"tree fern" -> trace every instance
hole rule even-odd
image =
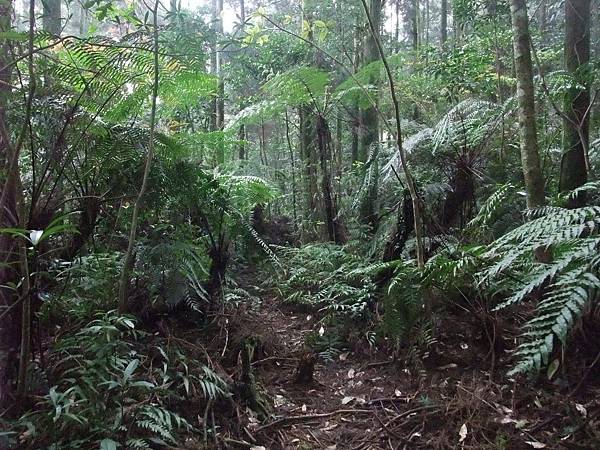
[[[488,226],[497,215],[498,211],[502,208],[509,196],[515,192],[515,186],[511,183],[507,183],[497,187],[492,195],[489,196],[481,206],[477,214],[466,226],[469,228]]]

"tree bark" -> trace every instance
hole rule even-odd
[[[342,230],[341,222],[334,199],[331,172],[330,144],[331,138],[327,122],[319,110],[319,104],[315,101],[312,105],[301,107],[301,145],[304,155],[304,164],[306,175],[309,212],[313,223],[323,222],[325,227],[319,226],[319,233],[320,237],[340,243],[344,240]],[[308,41],[313,41],[312,28],[318,6],[316,0],[304,0],[302,23],[308,25]],[[316,47],[312,55],[312,62],[315,67],[324,68],[324,61],[322,51]],[[319,170],[320,168],[320,191],[318,190]]]
[[[531,57],[529,25],[525,0],[511,0],[511,12],[513,32],[513,41],[519,111],[520,142],[522,166],[527,197],[527,208],[533,208],[543,205],[545,201],[544,192],[544,183],[541,172],[538,148],[535,107],[532,62]]]
[[[564,105],[563,132],[563,153],[560,178],[560,191],[569,191],[587,183],[587,153],[589,145],[589,114],[590,104],[589,81],[582,79],[581,67],[589,63],[590,53],[590,0],[567,0],[565,4],[565,30],[564,57],[565,69],[580,83],[586,88],[572,88],[566,95]],[[585,196],[581,195],[568,206],[573,207],[582,206],[585,202]]]

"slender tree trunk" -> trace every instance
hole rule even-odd
[[[238,148],[238,156],[239,160],[243,161],[247,158],[246,153],[246,147],[245,143],[246,137],[246,126],[243,124],[239,126],[238,133],[238,141],[239,139]]]
[[[345,242],[345,237],[340,225],[337,208],[334,202],[332,187],[330,165],[331,167],[331,133],[327,121],[320,113],[316,118],[317,144],[319,151],[319,157],[321,169],[321,181],[322,191],[325,213],[325,223],[327,230],[327,238],[337,244],[341,244]]]
[[[218,79],[215,118],[215,126],[216,130],[222,132],[224,129],[224,82],[222,64],[223,66],[223,54],[219,40],[222,39],[223,33],[223,21],[222,17],[223,11],[223,0],[215,0],[215,31],[217,34],[217,40],[215,48],[216,58],[216,66],[215,68]],[[223,138],[221,137],[217,145],[217,164],[221,165],[225,163],[224,144]]]
[[[441,17],[440,34],[441,32],[440,41],[443,48],[447,40],[447,27],[448,5],[448,0],[441,0]]]
[[[419,0],[412,0],[411,13],[411,28],[412,46],[413,50],[417,50],[419,47]]]
[[[240,141],[238,145],[238,155],[240,162],[247,158],[245,145],[246,133],[245,125],[241,124],[238,130],[238,140]],[[239,14],[240,24],[239,32],[240,36],[243,36],[245,31],[246,13],[245,4],[245,0],[240,0],[239,4],[240,10]],[[245,105],[245,102],[243,100],[240,105],[242,109]]]
[[[580,78],[580,68],[590,62],[590,0],[566,0],[565,5],[565,25],[564,60],[566,70],[586,88],[572,88],[565,97],[563,127],[563,153],[560,178],[560,190],[566,192],[587,183],[588,163],[590,95],[589,90],[589,82]],[[585,196],[581,195],[571,203],[571,207],[582,206],[585,202]]]
[[[294,154],[294,150],[290,134],[289,119],[289,115],[286,109],[285,116],[285,124],[286,138],[290,160],[291,167],[292,183],[292,208],[294,224],[295,229],[297,225],[297,195],[296,172],[295,159]]]
[[[522,166],[527,196],[527,208],[533,208],[543,205],[545,201],[544,194],[544,183],[541,172],[538,148],[536,122],[532,63],[530,47],[530,39],[528,19],[525,0],[511,0],[511,12],[513,31],[513,41],[515,65],[517,80],[517,90],[519,109],[519,120]]]
[[[379,117],[376,104],[361,111],[361,138],[359,156],[359,160],[365,164],[363,175],[363,193],[359,203],[359,220],[368,226],[372,232],[376,231],[378,223],[378,210],[377,197],[379,178],[378,160],[379,146]],[[363,54],[364,65],[370,64],[380,59],[376,41],[379,37],[382,24],[382,0],[370,0],[369,12],[376,34],[369,33],[365,39]],[[372,77],[367,84],[377,84],[377,77]]]
[[[122,271],[120,279],[119,292],[119,313],[125,313],[128,308],[128,296],[130,279],[134,264],[134,247],[137,237],[137,230],[139,218],[139,214],[143,207],[144,199],[154,155],[154,147],[159,77],[159,50],[158,27],[158,10],[160,1],[156,0],[153,12],[153,80],[151,104],[150,119],[150,127],[147,152],[141,186],[134,204],[130,233]]]
[[[351,145],[351,162],[354,163],[359,161],[359,150],[360,146],[361,124],[360,111],[357,106],[353,106],[350,110],[351,120],[351,134],[352,138]],[[358,23],[355,25],[356,33],[354,40],[353,72],[355,73],[359,70],[361,62],[361,48],[363,40],[361,34],[361,28]]]
[[[243,31],[244,27],[245,29],[246,15],[245,0],[240,0],[239,3],[240,8],[240,12],[239,16],[241,24],[241,30]]]
[[[401,0],[396,0],[395,7],[395,21],[394,42],[394,48],[397,49],[399,44],[400,38],[400,16],[401,4]],[[446,1],[448,0],[443,0]]]

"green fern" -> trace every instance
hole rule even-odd
[[[565,345],[567,335],[586,306],[595,299],[600,285],[598,277],[598,252],[600,245],[598,230],[600,223],[600,207],[590,206],[571,210],[552,207],[531,212],[531,216],[536,217],[498,239],[490,245],[482,256],[488,263],[477,275],[481,286],[490,286],[508,275],[508,298],[497,306],[497,310],[525,301],[533,292],[540,292],[543,297],[537,307],[537,316],[524,326],[523,341],[515,353],[519,360],[510,373],[537,372],[547,364],[557,342]],[[551,255],[548,262],[537,262],[534,257],[539,250]]]

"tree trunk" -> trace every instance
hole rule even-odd
[[[325,223],[327,230],[328,239],[338,244],[343,244],[346,240],[338,215],[338,211],[333,198],[331,174],[330,165],[331,167],[331,134],[326,119],[319,113],[316,118],[316,126],[319,155],[321,170],[321,177],[322,193],[325,211]]]
[[[304,153],[304,163],[306,174],[309,214],[312,214],[311,222],[316,223],[320,222],[324,223],[324,227],[319,226],[319,236],[339,243],[342,239],[341,226],[336,205],[333,199],[333,191],[330,164],[330,144],[331,138],[326,120],[319,111],[319,104],[315,104],[301,108],[301,147]],[[315,0],[304,0],[302,22],[308,24],[308,40],[313,40],[312,28],[318,4]],[[312,64],[319,68],[324,68],[324,60],[321,50],[315,49],[312,55]],[[318,192],[319,166],[321,173],[320,193]]]
[[[377,166],[378,158],[378,150],[379,118],[376,104],[360,111],[361,127],[361,140],[359,150],[359,160],[365,164],[363,172],[363,193],[359,205],[359,220],[368,226],[373,233],[377,228],[377,198],[379,171]],[[363,54],[364,64],[367,65],[379,59],[379,54],[376,41],[379,37],[382,17],[382,0],[370,0],[369,13],[377,34],[377,37],[369,33],[365,39]],[[368,80],[368,84],[377,84],[376,76]]]
[[[441,17],[440,34],[441,32],[440,41],[443,48],[447,40],[447,27],[448,5],[448,0],[441,0]]]
[[[48,32],[55,36],[59,36],[62,30],[61,19],[61,0],[45,0],[42,2],[43,6],[43,27],[44,31]]]
[[[411,6],[411,30],[412,46],[413,50],[417,50],[419,46],[419,0],[412,0],[413,2]]]
[[[215,58],[216,63],[215,70],[218,78],[215,117],[215,130],[222,132],[224,129],[224,82],[222,70],[223,60],[223,55],[219,41],[223,35],[223,22],[222,18],[223,10],[223,0],[214,0],[215,10],[214,9],[215,24],[216,41],[215,48]],[[222,136],[217,143],[217,164],[221,165],[225,163],[224,144]]]
[[[532,208],[544,205],[544,183],[541,172],[538,148],[535,109],[533,77],[532,63],[530,49],[530,38],[527,12],[525,0],[511,0],[511,13],[513,29],[513,41],[515,65],[517,80],[517,90],[518,100],[521,156],[527,199],[527,207]]]
[[[245,0],[239,0],[240,12],[239,16],[240,20],[240,27],[242,31],[243,31],[245,27],[246,17]]]
[[[566,191],[573,190],[587,182],[587,155],[589,144],[589,109],[590,103],[589,82],[581,79],[580,68],[589,62],[590,54],[590,0],[570,0],[565,2],[565,31],[564,60],[566,69],[577,81],[586,87],[582,89],[572,88],[565,97],[564,112],[566,116],[563,120],[563,153],[560,178],[560,191]],[[568,206],[573,207],[582,206],[585,202],[585,196],[581,195]]]

